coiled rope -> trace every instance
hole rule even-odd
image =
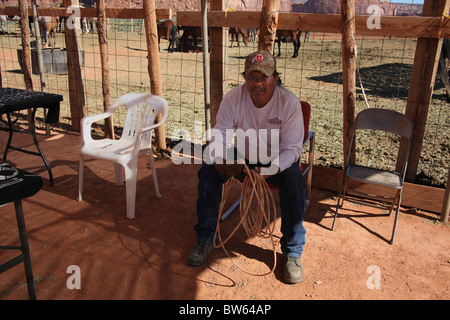
[[[220,229],[220,219],[222,215],[228,194],[234,184],[241,182],[233,177],[229,178],[225,184],[221,203],[220,204],[218,217],[214,240],[214,244],[215,248],[222,247],[225,252],[230,259],[238,268],[247,273],[256,276],[264,276],[274,272],[276,265],[276,254],[275,243],[273,237],[273,232],[275,227],[276,215],[276,211],[275,202],[271,191],[264,177],[254,170],[250,170],[244,163],[244,170],[246,176],[242,184],[240,208],[240,221],[226,239],[222,240]],[[272,244],[274,260],[274,265],[270,271],[262,274],[258,274],[247,271],[236,263],[225,248],[225,245],[236,232],[241,224],[249,238],[257,237],[270,238]],[[257,205],[255,210],[251,207],[255,199]]]

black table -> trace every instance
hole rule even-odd
[[[3,161],[6,161],[8,150],[10,149],[34,155],[37,155],[41,157],[48,171],[51,185],[54,185],[53,177],[51,169],[37,140],[35,129],[35,116],[37,108],[43,108],[47,109],[47,115],[45,122],[50,124],[58,122],[59,120],[60,103],[63,99],[62,95],[26,90],[11,88],[2,88],[0,91],[0,114],[7,114],[8,126],[7,128],[0,128],[9,132],[9,136],[3,157]],[[19,131],[13,129],[13,122],[11,119],[11,113],[20,111],[27,109],[32,109],[30,132],[21,130],[19,132],[27,132],[32,134],[33,140],[38,152],[35,152],[12,146],[11,143],[14,131]]]
[[[36,299],[35,289],[32,270],[30,254],[26,231],[22,205],[22,199],[29,197],[37,193],[42,187],[42,180],[40,176],[31,174],[18,168],[18,174],[14,177],[7,180],[0,180],[0,206],[14,201],[17,222],[18,226],[20,242],[21,246],[0,246],[0,249],[16,250],[20,250],[22,253],[16,257],[0,265],[0,274],[23,262],[24,264],[29,296],[32,300]]]

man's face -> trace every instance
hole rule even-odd
[[[272,76],[268,77],[260,71],[253,71],[248,74],[245,77],[247,89],[255,106],[260,108],[266,105],[270,100],[275,90],[276,85],[278,80],[278,76],[270,75]]]

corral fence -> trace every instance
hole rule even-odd
[[[209,31],[210,101],[207,107],[213,125],[220,100],[227,91],[243,82],[242,74],[246,55],[263,46],[271,49],[274,43],[251,42],[246,48],[241,41],[230,48],[227,27],[259,28],[270,18],[275,18],[274,28],[289,30],[299,28],[303,31],[309,31],[309,38],[303,36],[298,58],[291,58],[293,49],[289,39],[281,44],[281,55],[277,58],[284,85],[312,106],[311,127],[316,133],[316,146],[313,185],[330,190],[338,190],[350,130],[356,113],[367,106],[391,109],[407,114],[415,124],[416,136],[409,165],[408,181],[402,201],[404,205],[443,214],[448,198],[445,194],[449,170],[448,163],[450,144],[450,117],[444,82],[436,76],[442,39],[450,37],[447,0],[425,1],[422,16],[379,16],[381,28],[369,28],[368,20],[375,17],[368,15],[355,15],[353,19],[346,19],[344,14],[320,14],[281,12],[276,9],[277,1],[264,0],[261,11],[226,10],[225,1],[213,0],[207,13]],[[170,111],[163,135],[166,141],[176,140],[180,127],[194,133],[196,123],[205,128],[205,108],[204,57],[202,52],[167,52],[168,41],[163,39],[155,53],[154,31],[151,23],[145,21],[145,8],[122,9],[105,8],[105,16],[109,18],[107,40],[109,63],[109,89],[111,101],[126,92],[150,92],[164,96],[169,101]],[[94,28],[93,32],[75,35],[68,32],[56,32],[57,44],[67,51],[67,61],[77,61],[77,65],[67,65],[68,75],[46,74],[46,91],[64,94],[60,126],[78,131],[80,118],[103,111],[105,104],[103,70],[98,30]],[[21,30],[16,22],[8,21],[0,38],[0,63],[3,87],[27,87],[17,56],[17,50],[22,49]],[[155,9],[155,18],[159,20],[172,19],[175,13],[178,26],[202,26],[202,14],[200,10],[173,12],[169,9]],[[71,17],[66,8],[38,8],[38,16]],[[97,17],[97,8],[80,8],[81,18]],[[17,15],[20,10],[15,7],[0,8],[0,14]],[[152,74],[149,65],[152,59],[159,60],[159,75]],[[380,155],[379,161],[396,163],[396,155]],[[40,75],[30,74],[34,89],[39,91]],[[121,127],[121,117],[114,119],[114,126]],[[155,77],[159,77],[160,88],[154,86]],[[85,60],[77,58],[82,50]],[[352,51],[352,43],[356,44],[357,52]],[[353,25],[353,30],[346,28]]]

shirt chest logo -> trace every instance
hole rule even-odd
[[[281,125],[282,121],[282,119],[281,121],[278,117],[274,117],[276,118],[268,119],[267,122],[269,125]]]

